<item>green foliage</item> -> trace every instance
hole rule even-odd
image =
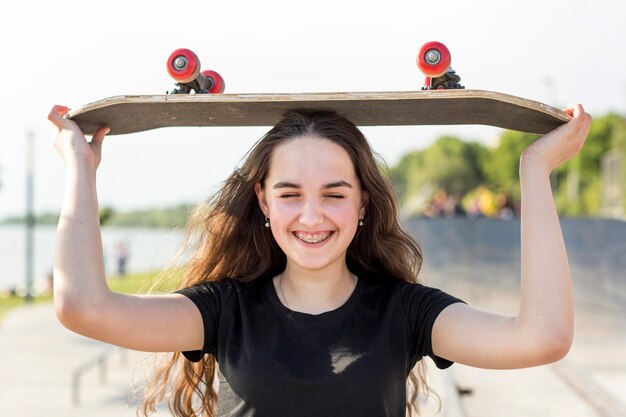
[[[509,194],[515,201],[519,201],[520,196],[519,173],[519,163],[521,154],[525,148],[537,139],[537,135],[514,131],[505,131],[501,136],[497,145],[494,149],[488,150],[489,156],[482,161],[481,168],[484,173],[489,188]]]
[[[453,137],[442,137],[428,148],[406,154],[391,171],[393,181],[406,212],[413,214],[422,210],[435,191],[442,190],[448,195],[459,193],[467,195],[485,187],[493,192],[510,196],[514,204],[520,203],[519,160],[524,149],[539,137],[536,135],[514,131],[505,131],[494,148],[485,147],[477,143],[465,142]],[[610,151],[623,155],[623,164],[626,168],[626,120],[617,114],[609,114],[593,120],[588,138],[580,154],[557,169],[554,175],[556,180],[555,197],[557,208],[560,214],[573,216],[590,215],[599,215],[602,210],[601,192],[603,187],[600,170],[602,158]],[[624,206],[626,212],[626,195],[624,195]],[[622,178],[626,184],[626,171]]]
[[[446,136],[440,138],[430,147],[424,150],[409,153],[402,158],[397,166],[392,169],[392,178],[402,202],[414,207],[409,208],[408,212],[415,212],[422,204],[423,194],[429,194],[429,190],[440,189],[449,194],[462,193],[477,186],[485,180],[479,165],[487,156],[486,148],[477,143],[470,143],[464,142],[454,137]]]
[[[59,214],[57,213],[44,213],[44,214],[36,216],[35,223],[38,224],[57,224],[59,219]],[[22,223],[22,219],[18,219],[21,220],[18,222]]]
[[[107,279],[108,284],[112,291],[129,294],[162,293],[169,293],[174,291],[177,287],[183,273],[182,269],[172,270],[131,274],[122,277],[114,276]],[[0,294],[0,322],[9,311],[17,307],[28,304],[25,298],[18,295]],[[52,294],[35,295],[32,299],[32,303],[48,302],[52,302]]]
[[[125,212],[114,212],[111,216],[107,223],[108,226],[121,227],[133,227],[176,228],[182,228],[186,223],[189,214],[192,208],[190,205],[179,205],[179,206],[168,208],[144,210]]]
[[[170,270],[132,274],[121,276],[114,276],[108,277],[107,281],[109,286],[112,291],[123,293],[132,294],[159,293],[169,293],[174,291],[177,287],[182,277],[183,269]]]
[[[624,143],[626,132],[626,121],[618,115],[612,113],[596,119],[592,123],[589,134],[584,147],[580,154],[557,169],[557,177],[556,202],[559,213],[570,216],[583,215],[601,215],[602,208],[601,194],[602,190],[601,175],[601,160],[608,152],[615,151],[624,155],[623,165],[626,166],[626,147]],[[570,182],[569,187],[573,186],[579,190],[578,197],[572,196],[568,190],[568,182]]]
[[[106,206],[100,209],[99,215],[100,221],[100,225],[103,226],[114,216],[115,212],[113,208]]]
[[[182,228],[186,223],[188,215],[192,209],[192,205],[182,204],[175,207],[131,211],[127,212],[119,212],[110,207],[104,207],[100,209],[100,224],[113,227],[133,227],[156,228]],[[57,225],[59,218],[59,213],[44,213],[36,216],[36,224],[45,225]],[[4,220],[0,224],[23,224],[25,220],[21,217],[12,217]]]
[[[33,297],[30,302],[26,301],[24,297],[16,295],[8,295],[0,294],[0,322],[9,311],[17,307],[23,306],[28,304],[28,303],[48,302],[52,300],[52,295],[48,294],[49,295],[35,296]]]

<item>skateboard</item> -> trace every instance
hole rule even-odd
[[[100,126],[110,127],[110,135],[125,134],[166,127],[197,126],[273,126],[286,111],[296,109],[334,110],[359,126],[429,125],[479,124],[532,133],[546,133],[569,120],[569,116],[561,111],[542,103],[498,92],[466,89],[460,84],[460,77],[451,67],[451,56],[447,47],[439,42],[428,42],[421,47],[416,58],[418,67],[426,76],[423,87],[418,91],[263,94],[224,94],[225,83],[220,74],[212,70],[201,71],[200,60],[192,51],[185,49],[175,50],[167,60],[166,70],[177,82],[177,88],[167,95],[125,95],[112,97],[91,103],[71,111],[69,117],[77,123],[86,135],[92,134]]]

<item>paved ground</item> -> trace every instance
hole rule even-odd
[[[569,353],[563,360],[551,365],[521,370],[504,371],[482,370],[456,364],[450,369],[451,376],[461,388],[471,390],[473,394],[462,396],[462,404],[468,417],[538,417],[542,416],[561,417],[626,417],[626,308],[618,309],[589,303],[585,300],[577,300],[576,305],[576,325],[573,345]],[[513,315],[517,313],[518,301],[516,289],[485,285],[479,285],[480,281],[463,279],[462,271],[453,272],[449,269],[426,268],[425,275],[429,276],[433,285],[441,287],[462,298],[475,306],[494,312]],[[474,270],[474,277],[481,275]]]
[[[13,310],[5,318],[0,327],[0,417],[31,417],[114,416],[119,417],[135,415],[135,408],[132,404],[133,380],[137,381],[138,386],[144,374],[143,367],[148,354],[123,350],[84,338],[65,329],[57,321],[51,304],[39,304]],[[100,369],[97,365],[86,371],[82,377],[79,393],[80,404],[73,406],[72,374],[79,366],[107,350],[111,350],[106,363],[106,383],[100,383]]]

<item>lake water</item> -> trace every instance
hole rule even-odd
[[[115,274],[117,270],[117,254],[120,243],[124,243],[128,248],[128,258],[127,269],[128,273],[158,270],[165,266],[173,257],[181,245],[184,236],[182,232],[168,229],[114,228],[103,227],[102,232],[102,238],[105,257],[106,274]],[[26,263],[25,259],[26,231],[24,225],[1,225],[0,230],[0,292],[16,287],[24,286],[26,279]],[[33,278],[36,283],[36,288],[41,286],[52,269],[56,230],[56,226],[37,226],[34,233],[34,274]]]

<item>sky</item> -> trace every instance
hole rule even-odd
[[[111,96],[134,94],[161,94],[175,87],[164,66],[171,51],[183,47],[196,51],[204,69],[215,69],[226,79],[226,93],[267,93],[419,90],[424,78],[415,65],[415,55],[423,43],[433,40],[444,42],[452,53],[452,65],[466,87],[508,93],[559,107],[578,101],[595,117],[611,111],[626,113],[626,5],[618,0],[521,1],[451,0],[439,4],[394,0],[375,2],[361,0],[300,2],[283,0],[178,3],[155,1],[103,1],[67,0],[63,2],[6,0],[0,6],[0,44],[2,60],[0,77],[3,81],[0,142],[0,218],[23,214],[26,206],[26,139],[30,133],[35,137],[35,183],[34,205],[36,213],[61,210],[64,184],[64,163],[52,145],[53,134],[46,116],[54,103],[74,108]],[[168,128],[106,138],[98,178],[99,203],[123,210],[173,206],[180,203],[194,203],[206,198],[235,167],[252,144],[261,137],[268,127]],[[427,146],[446,133],[492,146],[502,130],[483,126],[421,126],[417,127],[371,127],[362,129],[377,152],[392,166],[404,153]]]

